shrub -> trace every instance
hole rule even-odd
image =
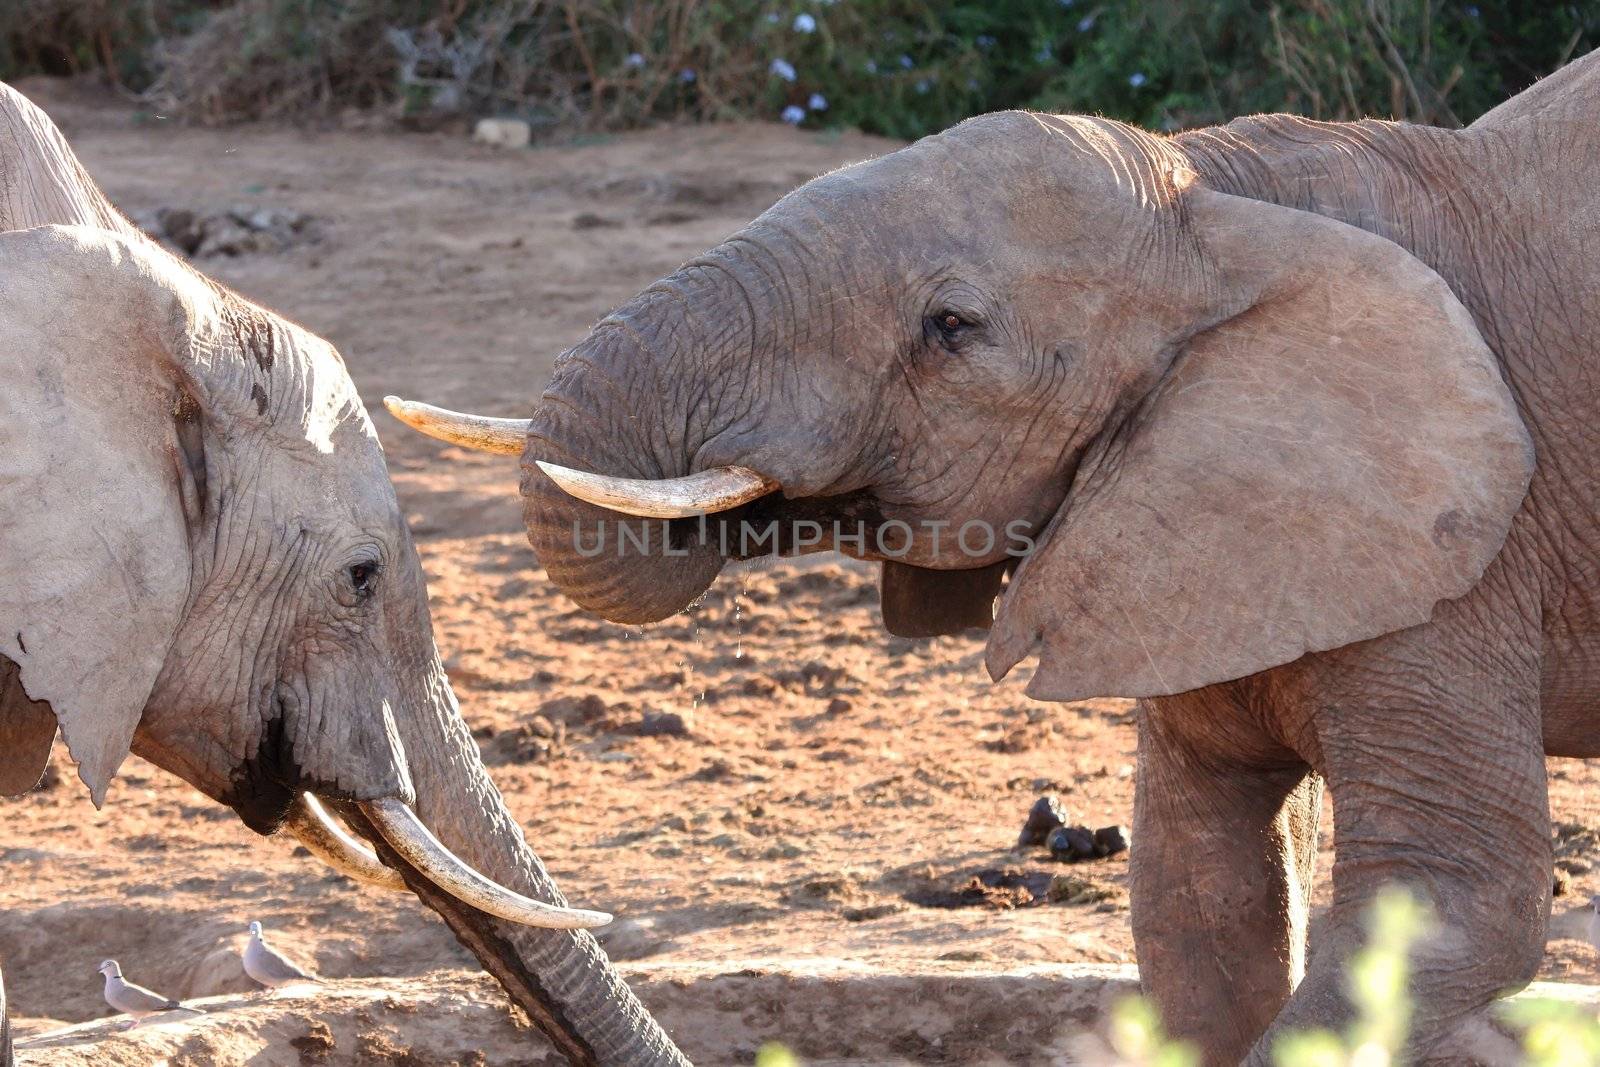
[[[178,114],[204,122],[323,113],[337,107],[391,106],[408,113],[516,114],[542,125],[622,128],[660,119],[777,118],[813,126],[848,126],[904,138],[941,129],[969,114],[1015,106],[1101,113],[1168,130],[1255,111],[1288,110],[1324,119],[1376,115],[1460,125],[1600,41],[1600,0],[1530,5],[1511,0],[1463,4],[1432,0],[1177,0],[1156,5],[1133,0],[351,0],[16,0],[0,7],[0,75],[98,70],[133,91],[149,92]]]

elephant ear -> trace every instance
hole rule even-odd
[[[1029,694],[1044,699],[1168,695],[1248,675],[1297,658],[1426,622],[1436,603],[1466,594],[1497,554],[1528,487],[1534,463],[1532,444],[1496,362],[1469,314],[1438,275],[1393,242],[1329,218],[1192,187],[1184,195],[1188,226],[1235,304],[1213,315],[1218,324],[1192,337],[1144,404],[1087,454],[1068,498],[1010,584],[989,639],[988,668],[997,679],[1042,642]]]
[[[885,629],[893,635],[911,638],[924,638],[956,634],[971,629],[988,629],[992,623],[994,598],[1000,594],[1006,570],[1012,561],[1006,560],[986,567],[964,570],[933,570],[889,560],[883,563],[880,584],[880,605]]]
[[[14,664],[27,698],[48,704],[97,807],[124,757],[172,641],[187,598],[190,565],[183,485],[194,497],[193,433],[179,433],[179,424],[197,417],[183,371],[193,299],[206,299],[197,281],[155,249],[98,229],[54,226],[0,234],[0,490],[7,502],[0,510],[0,653]]]

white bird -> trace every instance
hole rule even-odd
[[[120,966],[117,961],[109,959],[102,962],[96,970],[105,977],[104,998],[109,1006],[132,1017],[126,1028],[131,1028],[148,1016],[168,1012],[181,1012],[191,1015],[205,1014],[202,1010],[185,1006],[175,1000],[160,995],[148,989],[128,982],[123,978]]]
[[[262,924],[258,921],[252,921],[249,925],[250,939],[242,955],[243,966],[247,975],[262,986],[273,989],[297,982],[316,982],[318,979],[266,944],[264,940]]]

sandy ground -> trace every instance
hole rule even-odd
[[[514,463],[419,439],[381,413],[378,399],[391,392],[494,414],[523,414],[544,386],[553,358],[610,307],[734,230],[806,177],[895,147],[887,141],[752,125],[660,130],[505,152],[451,134],[250,128],[189,130],[50,82],[22,86],[56,117],[94,175],[123,209],[264,207],[308,213],[316,237],[280,251],[201,258],[201,268],[336,342],[375,417],[430,577],[439,639],[466,714],[509,802],[574,901],[616,911],[612,953],[642,969],[827,958],[878,973],[987,974],[1025,963],[1131,963],[1124,857],[1069,868],[1010,848],[1037,794],[1059,792],[1076,819],[1092,826],[1130,822],[1134,733],[1126,701],[1037,704],[1021,695],[1028,671],[990,685],[974,638],[910,642],[881,632],[873,572],[835,557],[730,572],[691,613],[640,631],[609,625],[573,609],[547,582],[520,533]],[[131,978],[179,997],[244,991],[232,954],[250,918],[263,920],[283,947],[329,977],[418,975],[477,967],[437,920],[406,898],[365,894],[282,840],[263,840],[182,783],[132,758],[97,813],[58,750],[61,781],[20,801],[0,802],[0,948],[14,1010],[32,1031],[105,1015],[95,964],[114,955]],[[1589,982],[1600,977],[1581,930],[1600,818],[1596,770],[1583,761],[1552,761],[1551,793],[1573,884],[1558,900],[1543,975]],[[1093,884],[1074,904],[1044,899],[1051,876],[1072,873]],[[640,723],[661,711],[684,717],[684,736],[645,736]],[[860,1052],[828,1045],[827,1027],[805,1027],[799,1045],[838,1059]],[[976,1063],[947,1049],[930,1058]]]

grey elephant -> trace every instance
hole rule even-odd
[[[1599,55],[1587,56],[1460,130],[1263,116],[1165,138],[1101,119],[995,113],[804,185],[726,242],[643,291],[563,356],[531,420],[485,419],[396,400],[395,412],[433,435],[521,455],[527,534],[550,577],[580,604],[619,622],[656,620],[692,602],[731,557],[826,546],[881,561],[884,623],[913,636],[991,625],[986,664],[996,679],[1037,650],[1029,694],[1050,701],[1111,694],[1141,698],[1131,905],[1141,976],[1175,1033],[1200,1043],[1208,1063],[1266,1064],[1278,1035],[1348,1018],[1343,965],[1363,937],[1362,912],[1383,884],[1406,883],[1431,901],[1442,927],[1416,960],[1414,1060],[1463,1064],[1489,1052],[1491,1000],[1529,981],[1540,961],[1550,903],[1551,852],[1544,755],[1600,755],[1600,391]],[[1333,908],[1313,956],[1305,938],[1323,785],[1334,796]],[[990,534],[1021,521],[1022,545]]]
[[[434,647],[422,567],[397,505],[377,437],[338,354],[327,342],[213,283],[140,235],[97,190],[50,121],[20,95],[0,85],[0,421],[0,794],[24,793],[41,777],[58,727],[97,806],[130,749],[185,780],[265,834],[287,825],[313,852],[364,881],[408,890],[437,911],[573,1063],[686,1062],[614,972],[588,930],[607,916],[568,907],[489,780]],[[383,863],[333,821],[325,801],[373,844]]]

